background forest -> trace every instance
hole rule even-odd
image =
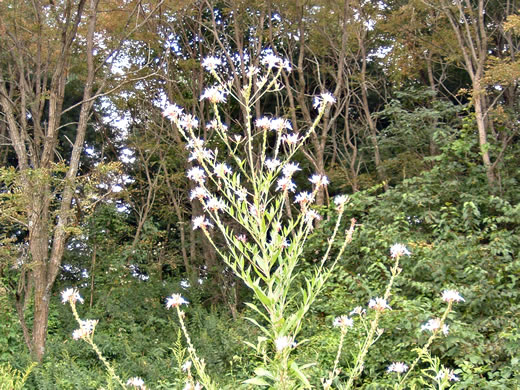
[[[311,236],[298,267],[299,276],[311,274],[336,223],[332,198],[338,194],[349,194],[341,229],[348,229],[352,217],[357,221],[352,239],[318,299],[310,310],[298,338],[306,343],[293,351],[300,361],[316,364],[305,369],[314,378],[326,377],[336,357],[339,334],[332,326],[333,319],[383,293],[391,273],[390,245],[404,243],[413,255],[403,259],[390,302],[392,309],[380,320],[384,332],[367,356],[363,374],[355,381],[358,389],[392,389],[389,362],[410,362],[428,337],[419,328],[442,306],[437,298],[443,289],[456,288],[465,299],[450,315],[450,333],[432,344],[431,353],[459,376],[452,389],[520,389],[520,220],[519,163],[520,0],[196,0],[0,0],[0,383],[30,368],[24,387],[30,389],[85,389],[118,388],[88,344],[70,337],[77,325],[68,305],[62,305],[60,291],[76,286],[85,302],[77,308],[83,318],[99,318],[94,341],[122,378],[140,376],[150,389],[180,389],[184,387],[183,356],[185,345],[175,314],[165,309],[166,297],[179,292],[188,302],[185,320],[195,346],[213,376],[226,388],[238,388],[257,366],[260,357],[245,342],[255,342],[261,334],[247,318],[259,318],[247,304],[254,296],[222,261],[202,231],[192,229],[192,218],[204,212],[185,173],[194,165],[179,129],[161,114],[170,101],[200,119],[200,137],[221,148],[210,122],[212,105],[198,98],[214,81],[201,65],[208,55],[222,59],[229,83],[239,89],[247,85],[246,64],[258,65],[267,52],[289,60],[293,71],[281,71],[280,91],[255,102],[253,116],[286,117],[297,135],[304,132],[314,120],[313,97],[328,90],[337,100],[294,158],[303,170],[298,187],[310,187],[305,178],[314,173],[328,176],[331,185],[317,192],[315,207],[324,217]],[[239,135],[245,112],[231,99],[221,105],[221,116],[232,134]],[[355,355],[359,329],[347,333],[339,366],[347,373]],[[215,232],[215,242],[226,245]]]

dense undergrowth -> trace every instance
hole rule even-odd
[[[394,309],[383,318],[381,327],[387,330],[368,356],[360,388],[377,389],[389,385],[390,379],[386,369],[389,361],[409,361],[413,359],[414,349],[424,343],[426,336],[420,329],[421,324],[440,310],[440,303],[435,298],[441,289],[457,286],[466,299],[450,318],[450,335],[433,343],[432,352],[443,364],[455,368],[459,381],[452,386],[462,389],[512,389],[520,386],[518,353],[520,301],[519,285],[520,271],[519,250],[520,207],[512,178],[501,193],[491,194],[478,181],[484,179],[484,173],[460,174],[470,168],[452,158],[422,175],[405,180],[384,194],[375,189],[353,194],[347,214],[358,219],[359,227],[326,289],[312,309],[299,338],[306,343],[296,353],[301,360],[317,363],[310,368],[320,378],[334,360],[339,334],[331,325],[334,317],[363,304],[382,290],[389,276],[387,248],[398,240],[405,243],[414,255],[402,261],[403,272],[396,282],[390,306]],[[181,369],[183,344],[175,317],[164,309],[164,300],[171,291],[182,293],[191,303],[186,309],[186,320],[199,354],[205,358],[210,373],[217,376],[222,385],[237,383],[246,378],[257,359],[245,345],[243,341],[254,341],[260,334],[243,317],[254,315],[242,306],[239,318],[233,319],[224,307],[210,303],[211,292],[205,290],[204,283],[196,288],[182,288],[179,277],[157,282],[142,280],[124,273],[121,266],[112,272],[120,274],[95,292],[92,309],[86,304],[79,309],[87,317],[101,319],[95,339],[103,353],[124,377],[141,376],[152,389],[181,389],[183,376]],[[79,389],[110,388],[114,385],[86,344],[72,340],[70,336],[76,325],[67,308],[61,305],[56,294],[49,323],[48,353],[43,363],[32,370],[25,386],[30,389]],[[7,363],[22,371],[31,363],[24,347],[15,313],[9,310],[7,299],[3,297],[0,327],[0,358],[4,376]],[[322,249],[334,216],[320,225],[305,253],[305,262],[310,268]],[[355,330],[347,335],[341,364],[347,365],[355,350],[358,334]]]

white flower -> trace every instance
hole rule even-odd
[[[61,292],[62,302],[64,304],[68,302],[75,303],[78,301],[82,304],[84,302],[83,298],[79,295],[79,291],[75,288],[69,288]]]
[[[297,134],[286,134],[282,136],[282,141],[283,141],[289,145],[293,145],[297,144],[300,138],[299,137]]]
[[[226,98],[225,94],[220,88],[216,87],[209,87],[211,88],[206,88],[203,94],[201,95],[200,100],[207,99],[212,103],[218,103],[225,102]]]
[[[254,205],[250,205],[249,207],[249,211],[250,215],[252,215],[256,217],[260,217],[260,213],[256,206]]]
[[[316,96],[314,99],[313,107],[316,108],[321,107],[322,103],[327,104],[331,104],[336,103],[336,100],[334,96],[330,93],[329,92],[325,92],[320,95],[321,96]]]
[[[82,339],[88,336],[89,334],[89,333],[86,329],[80,328],[75,330],[74,330],[72,334],[73,339],[76,340]]]
[[[206,128],[209,129],[217,129],[218,127],[218,121],[215,119],[211,120],[210,122],[206,123]]]
[[[428,331],[433,332],[438,330],[441,326],[441,322],[440,318],[433,318],[435,319],[431,319],[427,322],[421,326],[421,330],[424,331]],[[442,327],[442,331],[444,335],[448,335],[449,331],[449,326],[443,323]]]
[[[80,328],[73,331],[73,332],[72,336],[74,340],[82,339],[87,337],[91,335],[95,328],[98,323],[98,320],[92,320],[89,319],[85,320],[80,320]]]
[[[80,327],[90,333],[94,330],[99,321],[98,320],[94,320],[88,319],[86,320],[81,320],[80,323]]]
[[[241,142],[243,138],[241,135],[237,134],[235,135],[234,136],[235,141],[237,144]]]
[[[275,340],[275,344],[276,350],[280,352],[281,351],[287,348],[291,347],[295,347],[296,345],[289,336],[282,336],[280,337],[279,337]]]
[[[322,186],[327,186],[329,183],[327,176],[318,174],[314,174],[309,180],[312,184],[314,184],[319,187]]]
[[[329,92],[325,92],[321,94],[321,97],[326,104],[331,104],[336,103],[336,98]]]
[[[189,360],[188,360],[181,366],[182,370],[186,372],[186,371],[190,370],[191,366],[192,366],[192,362]]]
[[[360,315],[360,316],[365,314],[366,312],[366,310],[360,306],[356,306],[349,314],[350,315]]]
[[[209,199],[208,201],[205,205],[205,209],[208,210],[215,212],[225,209],[226,206],[224,202],[222,200],[212,197],[214,198]]]
[[[258,74],[260,70],[258,67],[254,66],[249,66],[247,72],[247,76],[250,78],[254,75]]]
[[[192,151],[188,159],[188,161],[198,160],[196,161],[201,162],[205,160],[212,160],[214,156],[214,152],[212,150],[203,148],[197,148]]]
[[[193,230],[200,228],[204,230],[205,229],[213,227],[213,224],[206,218],[202,215],[203,216],[198,216],[192,219],[193,226]]]
[[[395,362],[388,366],[387,371],[390,372],[395,372],[399,374],[401,374],[407,371],[409,366],[402,362]]]
[[[313,100],[313,107],[315,108],[319,108],[317,107],[321,106],[322,100],[319,96],[315,96]]]
[[[236,197],[237,195],[237,200],[240,201],[245,201],[247,198],[248,193],[246,189],[243,187],[239,187],[235,192]]]
[[[387,303],[385,299],[378,297],[374,298],[376,299],[371,299],[369,302],[368,307],[377,311],[381,312],[387,309],[391,310],[391,308]]]
[[[289,191],[294,192],[296,188],[296,184],[292,181],[290,177],[283,177],[279,179],[277,183],[278,183],[276,190]]]
[[[346,315],[341,315],[343,316],[336,317],[333,322],[333,326],[336,327],[346,328],[347,327],[352,327],[353,325],[353,319],[350,318]]]
[[[206,128],[209,129],[213,129],[217,130],[220,129],[223,133],[227,132],[228,128],[228,126],[227,125],[223,123],[220,123],[215,119],[212,120],[206,124]]]
[[[267,53],[262,59],[261,61],[262,65],[266,65],[269,67],[267,68],[279,67],[284,65],[282,59],[272,53]]]
[[[174,104],[175,105],[168,105],[164,111],[163,112],[163,116],[166,117],[172,121],[174,121],[178,119],[182,114],[183,108],[180,107]]]
[[[339,207],[343,206],[347,201],[348,203],[349,197],[346,195],[336,195],[334,199],[334,203]]]
[[[224,178],[226,174],[227,175],[232,173],[231,169],[224,163],[219,163],[215,165],[214,172],[216,176],[220,178]]]
[[[306,209],[304,215],[304,221],[309,224],[310,223],[311,223],[315,220],[320,220],[321,218],[320,214],[314,210]]]
[[[188,304],[188,300],[187,302],[180,294],[173,294],[171,297],[167,298],[166,303],[166,308],[169,309],[173,307],[177,307],[183,304]]]
[[[446,290],[442,292],[442,300],[446,302],[459,302],[463,301],[464,303],[465,299],[455,290]]]
[[[299,203],[301,207],[302,206],[305,205],[314,201],[314,197],[311,193],[307,192],[302,192],[298,194],[297,194],[295,198],[295,203]]]
[[[184,386],[183,390],[202,390],[202,387],[198,381],[196,384],[194,384],[190,381],[187,381]]]
[[[197,128],[199,123],[198,121],[193,115],[189,114],[181,115],[178,125],[183,128],[189,130],[193,128]]]
[[[285,129],[292,130],[292,126],[290,122],[286,119],[282,118],[276,118],[278,119],[274,119],[270,120],[270,129],[274,131],[281,131]]]
[[[266,167],[271,171],[273,171],[282,163],[277,159],[266,159],[265,162]]]
[[[267,129],[271,128],[271,121],[269,118],[265,117],[260,117],[262,118],[258,118],[255,122],[255,126],[260,128]]]
[[[245,234],[242,234],[235,236],[236,239],[241,242],[245,244],[247,242],[247,238]]]
[[[206,175],[203,169],[197,166],[195,166],[190,169],[187,173],[187,177],[191,180],[192,180],[200,184],[203,184],[205,180]]]
[[[395,243],[390,249],[391,257],[394,258],[399,258],[405,255],[410,256],[411,254],[409,250],[402,244]]]
[[[436,381],[441,381],[445,380],[452,381],[457,381],[459,380],[458,376],[454,374],[454,371],[450,369],[442,368],[438,373],[435,378]]]
[[[208,71],[212,71],[216,70],[218,66],[222,65],[222,62],[220,58],[214,57],[206,57],[202,62],[202,66]]]
[[[193,115],[189,114],[186,114],[181,116],[179,122],[178,121],[179,126],[180,126],[188,130],[193,128],[197,128],[199,123],[198,121]]]
[[[197,200],[201,201],[206,198],[209,197],[209,192],[203,187],[199,186],[195,188],[190,192],[190,200],[192,201],[195,199],[199,199]]]
[[[144,385],[144,381],[139,377],[132,377],[127,381],[126,385],[130,386],[139,387],[143,387]]]
[[[284,60],[282,65],[284,69],[288,72],[291,72],[292,71],[292,67],[290,62],[288,60]]]
[[[189,140],[186,146],[186,149],[190,150],[191,149],[198,149],[202,148],[204,144],[204,140],[199,138],[193,138]]]
[[[301,170],[299,167],[298,163],[288,163],[283,167],[282,172],[285,176],[290,177],[296,172]]]

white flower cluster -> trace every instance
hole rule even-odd
[[[275,118],[261,117],[255,120],[255,126],[261,129],[266,130],[271,130],[277,132],[281,132],[285,130],[292,130],[292,126],[289,120],[282,118]]]
[[[73,332],[72,336],[74,340],[77,340],[85,338],[90,336],[93,332],[95,328],[98,323],[98,320],[90,320],[86,319],[88,320],[80,320],[80,328],[73,331]]]
[[[370,300],[368,306],[370,308],[377,311],[382,312],[386,310],[391,310],[391,307],[389,306],[384,298],[377,297],[375,298]]]
[[[291,337],[285,336],[281,336],[274,340],[276,351],[280,352],[288,348],[292,348],[296,347],[296,343],[293,341]]]
[[[175,123],[188,142],[186,147],[190,150],[189,162],[196,161],[201,165],[192,166],[187,173],[187,177],[198,185],[190,193],[190,201],[198,200],[202,205],[205,211],[215,214],[219,212],[228,210],[227,200],[236,208],[237,202],[248,202],[248,192],[240,183],[240,176],[236,176],[227,164],[216,161],[216,151],[206,148],[205,141],[197,137],[194,131],[200,123],[192,114],[184,113],[183,109],[176,105],[168,105],[162,114]],[[263,166],[276,178],[275,190],[283,193],[296,192],[296,185],[293,179],[294,174],[301,169],[298,164],[278,159],[278,149],[275,149],[273,157],[266,157]],[[295,150],[304,139],[298,134],[288,132],[292,130],[292,123],[284,118],[271,118],[264,116],[256,119],[255,126],[262,131],[274,131],[278,138],[277,148],[285,144],[290,150]],[[300,205],[304,216],[303,221],[308,224],[320,218],[319,214],[310,209],[318,189],[329,184],[328,178],[321,174],[313,174],[309,180],[315,186],[312,193],[303,191],[296,195],[294,202]],[[207,99],[212,103],[221,103],[226,101],[229,86],[222,85],[206,88],[202,94],[201,99]],[[223,181],[218,183],[230,187],[235,198],[231,200],[229,192],[224,199],[213,197],[205,184],[209,177],[213,183],[217,180]],[[267,50],[262,58],[261,63],[269,69],[280,68],[290,71],[290,64]],[[217,118],[208,124],[208,128],[215,129],[217,133],[228,146],[233,145],[225,142],[230,139],[227,134],[227,128]],[[214,72],[223,64],[222,60],[216,57],[207,57],[202,62],[202,66],[210,72]],[[193,219],[193,229],[208,229],[214,225],[205,216],[198,216]],[[335,98],[329,93],[325,92],[315,99],[318,103],[331,104],[335,102]],[[348,198],[341,195],[335,202],[340,210]],[[245,138],[239,134],[233,134],[235,145],[240,144]],[[260,69],[252,67],[250,71],[251,75],[260,73]],[[282,173],[277,179],[276,174]],[[247,205],[250,210],[252,205]]]
[[[139,377],[133,377],[129,379],[128,380],[126,384],[128,386],[130,386],[138,388],[141,390],[145,390],[146,388],[143,379],[142,379]]]
[[[182,366],[182,368],[181,366],[182,371],[187,372],[189,372],[192,366],[192,364],[191,360],[187,360]]]
[[[390,364],[387,369],[387,372],[395,372],[399,374],[405,373],[408,370],[409,366],[402,362],[395,362],[391,364]]]
[[[264,56],[261,60],[261,64],[268,67],[269,69],[274,68],[282,68],[286,71],[289,72],[293,71],[290,63],[288,60],[284,60],[281,58],[272,53],[272,51],[265,51],[265,55]]]
[[[193,381],[188,381],[185,383],[185,387],[184,385],[183,390],[201,390],[203,389],[202,384],[201,386],[199,382],[195,383],[191,382]]]
[[[455,290],[446,290],[442,292],[442,300],[446,302],[463,302],[466,300]]]
[[[173,294],[171,297],[167,298],[166,303],[166,308],[169,309],[173,307],[177,307],[184,304],[186,305],[189,303],[179,294]]]
[[[399,258],[405,255],[410,256],[411,254],[409,250],[402,244],[395,243],[390,249],[391,257],[394,258]]]
[[[209,100],[210,102],[215,104],[218,103],[222,103],[226,101],[226,93],[219,87],[211,87],[206,89],[203,93],[200,98],[201,101],[205,99]]]
[[[222,62],[220,58],[211,56],[210,57],[206,57],[202,62],[202,66],[208,71],[215,71],[218,67],[222,65]]]
[[[459,379],[457,375],[455,375],[454,371],[450,369],[442,368],[437,374],[435,377],[436,382],[437,381],[458,381]]]
[[[84,301],[82,297],[81,297],[77,288],[69,288],[61,292],[62,301],[63,305],[69,302],[72,304],[74,304],[78,301],[81,303],[85,302]]]
[[[333,322],[333,326],[335,327],[339,327],[343,329],[345,329],[348,327],[353,327],[354,322],[352,321],[354,320],[346,315],[341,315],[343,316],[336,317]]]
[[[429,320],[426,323],[421,326],[421,330],[423,331],[427,331],[434,332],[440,329],[445,336],[449,334],[449,326],[445,324],[440,324],[442,323],[440,318],[434,318]],[[442,325],[442,329],[441,330],[441,325]]]
[[[332,104],[336,103],[336,99],[335,98],[332,94],[328,92],[324,92],[319,96],[314,97],[313,107],[318,109],[322,107],[322,105]]]

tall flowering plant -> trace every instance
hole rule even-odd
[[[307,385],[308,381],[296,363],[290,360],[291,351],[297,346],[296,338],[301,328],[304,317],[323,287],[352,235],[354,222],[346,233],[342,244],[334,259],[328,260],[332,246],[337,237],[347,196],[335,197],[338,218],[323,257],[297,294],[293,296],[297,265],[301,260],[305,244],[321,215],[312,208],[317,192],[329,184],[326,176],[315,174],[310,177],[307,191],[298,189],[294,179],[302,170],[293,157],[315,130],[329,105],[335,104],[335,98],[327,91],[313,99],[317,112],[315,120],[304,134],[293,133],[291,124],[287,119],[265,116],[253,118],[252,108],[266,93],[281,91],[279,80],[283,72],[290,72],[291,68],[288,62],[271,54],[266,54],[261,61],[262,67],[248,67],[247,82],[240,90],[235,90],[219,71],[222,64],[220,59],[211,57],[204,60],[203,65],[216,81],[216,85],[206,89],[200,98],[209,100],[214,118],[207,126],[213,129],[225,151],[210,149],[207,140],[198,137],[199,124],[197,119],[176,105],[169,105],[164,111],[164,116],[171,120],[186,140],[193,165],[186,175],[197,185],[191,192],[191,199],[200,201],[205,213],[193,218],[193,228],[201,230],[225,263],[245,285],[253,291],[257,302],[247,304],[262,320],[250,319],[264,334],[257,345],[250,345],[261,353],[269,369],[256,370],[262,374],[250,381],[254,383],[277,383],[278,388],[290,388],[295,380]],[[245,114],[241,129],[230,130],[222,121],[219,104],[230,98],[236,99]],[[224,243],[218,243],[211,229],[218,230]],[[292,203],[298,209],[298,213],[286,212]]]
[[[245,86],[238,90],[218,72],[222,64],[220,59],[212,57],[204,59],[203,65],[216,81],[216,85],[205,90],[200,98],[210,101],[214,118],[207,126],[213,129],[224,149],[210,149],[208,140],[198,137],[199,121],[177,105],[170,105],[163,111],[186,139],[192,165],[186,176],[196,184],[189,197],[201,203],[203,214],[193,217],[193,229],[200,229],[227,266],[253,292],[256,299],[254,303],[246,303],[258,316],[249,319],[263,334],[256,344],[247,343],[261,358],[262,364],[255,369],[253,377],[243,382],[247,385],[283,389],[312,388],[311,381],[318,383],[317,378],[309,378],[292,357],[292,352],[300,346],[297,340],[305,316],[323,288],[352,237],[355,219],[344,233],[339,231],[347,197],[340,194],[334,200],[337,219],[321,260],[317,262],[312,276],[297,280],[299,266],[305,245],[321,216],[313,207],[318,192],[329,184],[327,177],[317,174],[310,176],[307,192],[298,190],[295,179],[302,169],[293,158],[319,124],[329,105],[335,104],[335,98],[326,91],[313,99],[317,112],[315,120],[304,134],[294,133],[290,122],[284,118],[266,117],[253,118],[252,108],[266,93],[280,91],[279,79],[283,72],[291,72],[290,63],[267,53],[262,60],[262,68],[248,67]],[[385,331],[379,326],[381,318],[393,309],[389,304],[394,281],[400,276],[402,260],[412,254],[402,243],[390,247],[390,256],[393,260],[388,283],[382,296],[371,298],[365,307],[358,306],[349,313],[338,316],[332,325],[340,329],[338,348],[333,366],[326,377],[320,378],[322,389],[353,389],[363,373],[369,351]],[[389,362],[386,374],[394,376],[392,389],[401,390],[417,384],[430,389],[444,389],[458,379],[456,372],[441,365],[439,359],[431,356],[429,350],[435,340],[449,333],[448,316],[453,310],[453,304],[465,300],[455,289],[442,291],[441,299],[447,304],[442,316],[428,320],[419,329],[429,335],[425,345],[415,349],[417,356],[412,362]],[[166,307],[176,311],[187,346],[188,359],[181,366],[186,378],[183,390],[219,389],[207,372],[205,362],[197,354],[184,320],[185,314],[180,307],[189,303],[180,295],[174,294],[166,300]],[[131,377],[125,384],[93,341],[97,320],[81,320],[76,309],[76,303],[83,301],[77,289],[68,289],[62,292],[62,303],[69,303],[80,327],[71,336],[76,340],[84,340],[93,348],[111,376],[123,388],[147,389],[141,377]],[[241,129],[229,129],[222,121],[218,105],[233,97],[240,105],[245,116]],[[343,372],[340,361],[347,332],[356,325],[366,333],[357,342],[350,368]],[[342,243],[331,259],[333,243],[338,239]],[[410,374],[421,370],[418,378]]]

